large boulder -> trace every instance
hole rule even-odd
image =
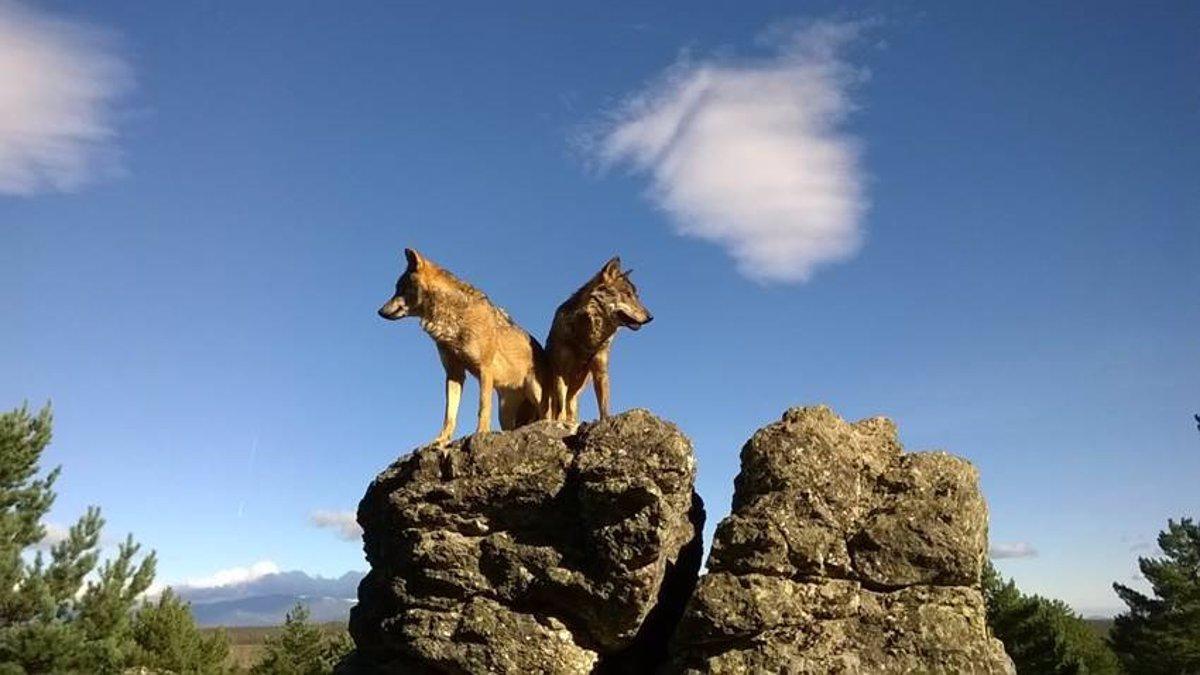
[[[339,670],[346,673],[572,673],[645,671],[666,659],[666,644],[695,585],[702,555],[703,508],[694,492],[695,460],[690,442],[673,426],[640,409],[581,427],[577,434],[556,423],[541,422],[513,431],[473,435],[443,448],[423,447],[404,457],[380,474],[370,486],[357,511],[370,571],[361,583],[349,626],[357,648]]]
[[[988,636],[979,582],[987,544],[987,513],[974,466],[945,452],[904,454],[892,423],[882,417],[849,424],[824,407],[790,409],[781,420],[758,431],[743,448],[731,514],[718,525],[706,575],[702,577],[675,635],[669,672],[704,673],[1013,673],[1013,668],[1000,642]]]

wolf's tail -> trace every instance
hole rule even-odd
[[[518,427],[549,417],[550,395],[550,388],[553,384],[551,375],[548,355],[536,338],[529,336],[530,345],[533,357],[533,364],[532,381],[527,383],[526,392],[527,396],[521,403],[515,416],[514,423]],[[538,400],[532,400],[536,392]]]

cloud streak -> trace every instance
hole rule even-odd
[[[351,511],[334,511],[318,510],[310,514],[310,523],[318,528],[333,530],[339,538],[348,541],[358,541],[362,535],[362,531],[356,520],[355,513]]]
[[[1004,559],[1027,558],[1036,557],[1038,554],[1037,550],[1030,544],[1026,542],[1003,542],[994,544],[990,547],[990,557],[993,559]]]
[[[864,28],[864,23],[819,21],[774,31],[767,41],[773,48],[772,57],[736,63],[683,58],[644,90],[629,98],[592,144],[602,167],[627,166],[650,177],[650,201],[667,213],[677,233],[717,243],[727,250],[743,275],[762,282],[804,282],[819,266],[851,258],[862,247],[862,220],[868,206],[859,140],[842,129],[853,106],[850,93],[866,74],[842,57]]]
[[[119,97],[131,87],[130,68],[114,51],[112,35],[89,25],[53,16],[8,0],[0,0],[0,111],[0,194],[27,195],[48,191],[71,191],[117,168],[115,138],[114,107]]]

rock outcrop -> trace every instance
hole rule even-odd
[[[666,659],[668,640],[695,585],[702,555],[703,508],[694,492],[695,460],[690,442],[673,426],[640,409],[581,427],[577,434],[556,423],[540,422],[514,431],[470,436],[445,448],[423,447],[398,461],[374,479],[357,512],[371,569],[360,586],[350,625],[357,651],[339,667],[343,673],[545,673],[644,672]]]
[[[972,464],[942,452],[904,454],[891,421],[879,417],[849,424],[824,407],[790,409],[780,421],[758,431],[743,448],[731,514],[718,525],[706,576],[702,577],[675,635],[670,673],[1010,673],[1014,670],[1000,643],[988,635],[979,578],[987,546],[987,512]]]
[[[987,544],[987,513],[972,465],[942,452],[904,454],[891,421],[880,418],[849,424],[824,407],[790,409],[781,420],[758,431],[743,447],[731,514],[719,524],[706,575],[698,578],[704,510],[693,490],[695,461],[690,443],[674,426],[641,409],[571,430],[543,421],[511,432],[474,435],[444,448],[422,447],[378,475],[360,504],[358,517],[371,570],[362,582],[350,625],[357,651],[340,666],[341,673],[911,673],[1013,673],[1001,644],[988,635],[979,579]]]

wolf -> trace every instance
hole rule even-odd
[[[479,381],[478,433],[490,430],[493,389],[499,394],[501,429],[511,429],[550,414],[543,383],[548,381],[544,351],[538,341],[513,321],[505,311],[492,303],[485,294],[429,260],[413,249],[405,249],[407,267],[396,283],[394,295],[378,310],[379,316],[390,321],[412,316],[419,318],[421,326],[434,341],[445,372],[445,411],[443,425],[433,444],[445,445],[454,433],[463,383],[468,371]]]
[[[578,422],[578,397],[589,376],[592,380],[601,419],[609,416],[610,407],[610,388],[608,370],[610,351],[618,328],[623,326],[636,331],[653,320],[653,316],[641,302],[636,287],[630,279],[631,270],[622,271],[620,257],[613,257],[586,283],[557,308],[546,344],[546,350],[551,380],[548,415],[553,419],[569,422]]]

